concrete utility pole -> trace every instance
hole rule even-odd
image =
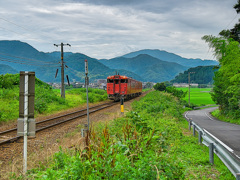
[[[63,46],[67,45],[71,47],[71,45],[67,43],[68,44],[64,44],[63,43],[59,44],[54,44],[54,46],[59,47],[57,46],[61,46],[61,97],[64,98],[65,98],[65,93],[64,78],[64,68],[63,53]]]
[[[188,100],[189,98],[188,104],[189,102],[189,108],[190,106],[190,74],[196,73],[194,72],[188,72],[188,81],[189,87],[189,91],[188,95],[189,93],[189,97]]]
[[[20,71],[20,82],[19,103],[19,115],[17,127],[17,134],[18,136],[22,136],[24,137],[23,158],[23,174],[25,175],[27,171],[27,142],[28,136],[35,136],[36,124],[35,125],[34,112],[34,107],[35,87],[35,72]]]

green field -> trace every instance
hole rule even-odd
[[[190,103],[191,103],[195,104],[199,106],[206,105],[215,104],[215,103],[212,99],[210,94],[211,88],[191,88],[190,91]],[[188,88],[177,88],[182,90],[184,91],[188,91]],[[188,102],[188,98],[189,96],[188,93],[184,99],[185,100]]]

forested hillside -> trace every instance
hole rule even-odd
[[[64,52],[65,74],[69,76],[70,82],[77,81],[84,82],[84,60],[87,59],[89,63],[89,74],[90,82],[93,82],[97,79],[105,79],[110,75],[114,75],[116,71],[120,74],[128,76],[141,81],[156,82],[170,81],[172,79],[177,75],[190,67],[193,67],[201,65],[218,64],[217,61],[210,61],[198,59],[186,59],[173,53],[169,53],[165,51],[155,50],[143,50],[131,53],[120,57],[107,60],[98,60],[80,53]],[[0,41],[0,60],[2,64],[7,65],[19,72],[20,71],[35,71],[38,78],[46,82],[60,82],[60,77],[59,74],[55,80],[56,69],[60,69],[61,53],[56,51],[50,53],[40,52],[29,44],[19,41]],[[0,72],[2,74],[14,72],[7,67],[4,72]]]
[[[28,44],[20,41],[0,41],[0,60],[2,64],[7,65],[16,70],[16,72],[13,72],[12,69],[6,72],[7,68],[3,71],[0,72],[1,74],[10,73],[15,73],[21,71],[35,71],[38,78],[45,82],[60,82],[60,76],[59,74],[55,80],[56,69],[60,69],[60,65],[61,57],[60,52],[47,53],[41,52],[34,48]],[[97,79],[106,79],[109,75],[113,75],[117,71],[121,74],[132,77],[138,80],[143,80],[141,77],[132,72],[125,70],[120,70],[119,68],[111,69],[107,67],[101,63],[96,59],[90,57],[80,53],[74,53],[64,52],[64,62],[66,63],[65,70],[65,74],[69,76],[70,81],[79,81],[84,82],[85,73],[84,72],[84,62],[86,58],[89,63],[89,73],[90,83]]]
[[[18,73],[18,71],[7,65],[1,64],[0,65],[0,74],[4,75],[5,74],[10,73],[8,74],[13,74]]]
[[[172,79],[180,72],[182,72],[188,68],[186,67],[181,65],[173,62],[168,62],[158,59],[146,54],[141,54],[137,56],[132,58],[119,57],[108,60],[100,60],[100,62],[109,67],[114,69],[116,68],[123,69],[134,72],[135,73],[140,76],[147,81],[154,82],[159,82],[168,81]]]
[[[188,73],[190,72],[194,72],[192,73],[191,74],[191,79],[190,77],[191,83],[206,84],[212,84],[213,82],[214,72],[218,70],[217,69],[216,66],[199,66],[197,67],[188,69],[187,71],[184,71],[184,73],[181,73],[175,77],[176,78],[171,81],[173,83],[188,83]]]

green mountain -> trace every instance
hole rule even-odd
[[[185,71],[190,67],[195,66],[212,64],[215,65],[219,63],[216,61],[211,61],[196,59],[189,59],[183,58],[175,54],[164,51],[156,50],[140,50],[142,51],[133,52],[126,55],[108,60],[98,60],[80,53],[64,52],[64,61],[67,66],[65,69],[65,74],[69,76],[70,81],[79,81],[84,82],[85,75],[84,70],[84,60],[87,59],[89,63],[89,71],[90,83],[98,79],[105,79],[110,75],[116,74],[116,70],[121,75],[125,75],[141,81],[162,82],[171,80],[180,73]],[[48,82],[60,82],[60,59],[61,53],[56,51],[50,53],[40,52],[29,44],[19,41],[0,41],[0,58],[1,64],[7,65],[8,68],[3,68],[2,72],[6,73],[15,72],[9,69],[10,66],[18,72],[21,71],[35,71],[38,78],[43,81]],[[58,75],[56,79],[55,78],[56,71],[58,68]]]
[[[22,71],[35,71],[38,78],[43,81],[48,82],[60,82],[60,52],[56,52],[48,53],[40,52],[28,44],[20,41],[0,41],[0,60],[2,64],[7,65],[17,70],[17,72]],[[116,69],[111,69],[100,63],[97,59],[91,58],[83,54],[66,52],[64,55],[64,61],[67,66],[65,69],[65,74],[69,76],[70,81],[79,81],[83,82],[85,77],[84,68],[84,62],[86,58],[88,61],[89,73],[90,83],[97,79],[106,79],[110,75],[116,74],[116,71],[127,76],[129,76],[142,81],[143,79],[135,73],[126,70]],[[59,69],[57,78],[55,78],[56,69]]]
[[[153,57],[160,59],[164,61],[170,62],[174,62],[187,67],[207,66],[212,65],[218,65],[218,62],[213,60],[208,60],[194,59],[190,59],[184,58],[180,56],[173,53],[170,53],[166,51],[159,50],[155,49],[157,50],[144,49],[146,50],[135,51],[137,52],[132,52],[128,54],[121,56],[127,58],[132,58],[137,56],[141,54],[147,54]]]
[[[18,73],[18,71],[7,65],[1,64],[0,65],[0,74],[3,75],[8,74],[6,73],[10,74],[14,74]]]
[[[172,79],[178,74],[183,71],[187,69],[187,67],[185,67],[176,63],[163,61],[146,54],[140,54],[135,57],[131,58],[120,57],[111,59],[109,60],[101,60],[99,61],[110,68],[117,68],[124,69],[130,71],[131,71],[142,77],[145,81],[158,82],[168,81]]]
[[[197,67],[188,69],[187,71],[184,71],[184,73],[181,73],[175,77],[176,78],[171,81],[173,83],[188,83],[188,72],[193,72],[195,73],[191,73],[191,83],[206,84],[212,84],[213,82],[214,72],[217,71],[216,66],[199,66]]]

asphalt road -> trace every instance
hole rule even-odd
[[[209,132],[224,143],[226,145],[232,149],[234,154],[240,159],[240,125],[233,124],[225,122],[220,121],[210,115],[209,111],[210,112],[216,109],[216,107],[212,107],[214,108],[210,108],[199,110],[190,111],[185,115],[189,120],[189,118],[198,125],[202,128],[206,129]]]

